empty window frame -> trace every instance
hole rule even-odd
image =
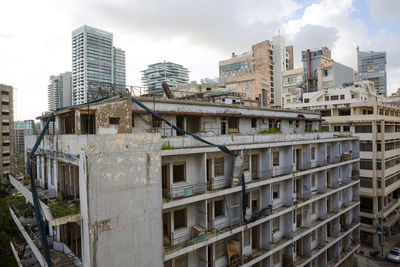
[[[109,117],[109,124],[112,125],[119,125],[120,123],[120,118],[118,117]]]
[[[279,231],[280,227],[280,217],[277,217],[272,220],[273,228],[273,232]]]
[[[311,160],[315,160],[315,156],[316,150],[315,152],[315,147],[311,147]]]
[[[222,216],[224,216],[225,215],[224,202],[223,200],[218,200],[214,202],[214,217],[216,218]]]
[[[174,230],[176,230],[182,228],[186,228],[187,226],[187,211],[185,207],[184,209],[176,210],[174,212]]]
[[[279,184],[274,184],[273,187],[273,199],[278,199],[279,197],[279,193],[280,187],[279,189]]]
[[[173,166],[173,183],[184,182],[186,181],[186,169],[185,162],[182,162],[178,163],[174,163]]]
[[[279,151],[274,151],[272,152],[273,160],[273,166],[279,166]]]
[[[256,128],[257,126],[257,119],[256,118],[252,118],[251,121],[251,126],[252,128]]]
[[[214,161],[214,177],[223,176],[224,176],[224,166],[225,160],[222,156],[221,158],[215,158]]]

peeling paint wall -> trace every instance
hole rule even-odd
[[[106,102],[102,104],[96,106],[96,111],[95,115],[96,119],[96,133],[101,134],[114,134],[121,133],[119,134],[128,133],[132,133],[132,99],[124,99],[119,101]],[[110,124],[110,118],[119,118],[119,124]]]
[[[87,185],[88,191],[89,231],[91,266],[162,266],[163,262],[161,204],[162,200],[161,179],[160,135],[156,134],[120,134],[116,135],[94,135],[88,137],[87,155],[88,177]]]

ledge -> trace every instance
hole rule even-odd
[[[44,218],[53,226],[57,226],[65,224],[72,222],[78,222],[82,219],[81,218],[80,214],[75,214],[62,217],[58,218],[54,218],[51,213],[50,208],[44,203],[40,200],[39,201]],[[32,205],[34,205],[33,202],[32,192],[11,175],[9,175],[9,179],[11,184],[25,197],[26,201]]]

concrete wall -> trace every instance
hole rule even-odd
[[[87,177],[80,176],[80,188],[87,189],[87,196],[81,194],[81,198],[87,197],[87,220],[89,232],[89,241],[90,259],[84,258],[84,266],[133,266],[161,266],[163,261],[162,245],[161,204],[161,180],[159,148],[160,149],[159,135],[151,134],[131,135],[121,134],[117,135],[96,135],[87,137],[87,150],[81,154],[81,158],[86,158]],[[83,254],[87,257],[87,250]]]
[[[355,81],[354,80],[353,69],[337,62],[333,62],[334,82],[334,88],[343,87],[343,83],[347,83]]]

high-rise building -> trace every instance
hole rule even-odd
[[[32,135],[36,134],[35,128],[35,124],[33,120],[26,120],[22,121],[15,121],[14,124],[14,150],[16,155],[20,155],[24,153],[24,137],[27,135]]]
[[[346,84],[354,82],[354,73],[355,71],[351,68],[335,61],[331,57],[331,51],[327,47],[323,47],[312,51],[309,49],[305,51],[302,51],[302,58],[304,73],[304,78],[306,82],[304,88],[304,92],[312,92],[319,91],[324,89],[339,88],[345,86]]]
[[[166,82],[172,90],[177,87],[182,86],[189,83],[189,73],[188,69],[179,64],[165,61],[149,65],[147,69],[142,71],[142,81],[144,85],[148,88],[150,94],[161,95],[163,94],[162,82]]]
[[[71,72],[66,72],[56,76],[52,75],[49,80],[48,91],[48,110],[53,111],[59,108],[70,106],[72,105],[72,76]]]
[[[379,94],[386,96],[387,95],[386,62],[386,52],[378,52],[370,51],[366,52],[360,51],[357,45],[357,56],[358,76],[359,80],[368,80],[374,82],[375,91]]]
[[[270,266],[351,266],[354,253],[360,246],[359,161],[359,142],[357,138],[335,132],[320,133],[321,116],[315,112],[238,106],[211,102],[207,99],[200,101],[138,97],[133,102],[131,97],[118,97],[91,104],[93,120],[97,122],[89,132],[83,126],[87,118],[83,106],[54,112],[56,136],[46,134],[33,162],[33,176],[39,187],[47,193],[51,201],[40,203],[45,218],[52,260],[77,266]],[[21,262],[45,261],[37,243],[37,227],[25,226],[34,217],[27,212],[19,213],[17,207],[11,207],[12,217],[27,242],[16,247]],[[16,177],[9,180],[31,206],[32,194],[30,187],[23,186],[23,178]],[[155,109],[160,116],[188,132],[201,135],[202,139],[184,135],[151,114],[147,109]],[[27,152],[35,145],[36,138],[27,136],[26,141]],[[222,151],[209,143],[217,145],[226,144],[226,148],[234,152],[237,156]],[[61,204],[67,212],[55,215],[56,210],[50,208]],[[47,114],[40,117],[41,125],[49,118]],[[67,123],[73,118],[80,123]]]
[[[385,239],[391,235],[400,221],[400,158],[397,145],[400,128],[400,108],[383,102],[383,95],[376,95],[373,81],[360,81],[351,86],[328,90],[324,92],[315,92],[303,94],[305,99],[309,99],[308,103],[294,103],[286,106],[290,108],[296,108],[303,110],[320,111],[323,119],[322,127],[323,131],[340,131],[342,136],[347,135],[342,132],[351,132],[353,136],[358,136],[360,140],[360,191],[361,241],[364,246],[368,246],[380,251],[386,243]]]
[[[0,84],[1,104],[0,103],[1,113],[1,122],[2,122],[0,134],[1,139],[0,150],[0,180],[5,181],[8,176],[10,172],[12,155],[14,155],[14,138],[12,138],[13,130],[13,87],[8,85]]]
[[[113,83],[117,92],[120,92],[124,90],[126,85],[126,72],[125,55],[125,51],[119,48],[114,47],[113,50],[113,65],[114,63],[113,72]]]
[[[281,78],[282,72],[293,66],[293,58],[289,56],[292,55],[293,47],[291,46],[285,47],[285,40],[283,36],[278,35],[273,37],[273,42],[267,40],[253,45],[251,51],[238,55],[232,52],[232,58],[220,61],[219,66],[220,79],[221,83],[226,85],[226,87],[246,94],[246,97],[260,102],[264,105],[281,106],[281,92],[282,88],[281,83]]]
[[[125,87],[125,54],[123,50],[113,47],[113,35],[114,34],[85,25],[72,32],[72,64],[73,104],[82,104],[95,98],[99,85],[104,90],[111,94],[112,91],[117,92]],[[114,85],[117,83],[118,87]]]

